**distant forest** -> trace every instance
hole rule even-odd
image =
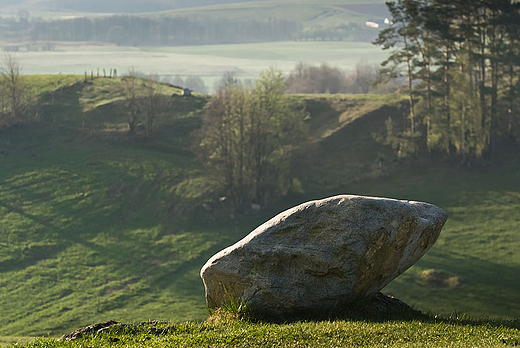
[[[196,21],[182,17],[164,17],[153,19],[134,16],[120,15],[93,19],[81,18],[48,22],[39,22],[34,24],[29,35],[32,40],[67,41],[96,41],[107,42],[122,45],[165,45],[188,44],[237,43],[256,41],[275,41],[292,39],[299,30],[299,25],[295,22],[280,20],[254,21],[213,20],[209,18],[203,21]]]
[[[355,24],[346,24],[331,28],[316,27],[311,29],[304,29],[301,23],[288,20],[267,19],[263,20],[235,20],[206,18],[196,19],[191,19],[184,17],[158,17],[150,18],[128,15],[118,15],[93,18],[81,17],[77,18],[48,21],[28,17],[28,13],[21,11],[17,18],[0,18],[0,36],[13,41],[45,41],[49,42],[62,41],[89,41],[104,42],[122,45],[183,45],[214,44],[304,40],[335,41],[346,40],[370,42],[376,37],[377,31],[370,30]]]

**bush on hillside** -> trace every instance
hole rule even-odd
[[[246,89],[237,82],[223,86],[206,106],[200,138],[200,158],[210,171],[219,178],[233,202],[235,209],[239,211],[248,203],[264,204],[275,196],[283,195],[291,190],[291,184],[294,180],[291,174],[291,159],[297,148],[297,143],[302,140],[305,133],[304,120],[308,115],[301,105],[285,97],[286,84],[281,72],[271,68],[261,74],[254,89]]]

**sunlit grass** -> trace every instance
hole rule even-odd
[[[57,342],[51,339],[36,340],[29,343],[25,347],[103,347],[107,346],[128,347],[291,347],[471,347],[491,347],[514,346],[520,337],[520,327],[518,322],[478,321],[459,319],[421,318],[423,319],[378,321],[364,320],[343,320],[316,322],[300,322],[283,324],[253,323],[234,321],[228,321],[216,323],[152,324],[107,330],[103,333],[84,337],[80,340],[69,342],[65,341]]]
[[[13,345],[18,344],[23,344],[32,340],[34,340],[34,337],[22,337],[4,336],[0,336],[0,347],[4,347]]]
[[[230,20],[257,20],[260,18],[268,18],[289,20],[301,23],[307,28],[317,26],[327,27],[349,23],[355,23],[359,25],[363,25],[367,19],[372,19],[381,17],[380,11],[374,14],[369,7],[364,11],[358,6],[355,8],[349,8],[348,5],[355,4],[359,5],[360,1],[344,0],[330,0],[317,2],[308,0],[304,1],[284,0],[286,1],[260,1],[226,4],[174,10],[146,14],[150,16],[164,15],[171,16],[184,16],[192,18],[222,18]],[[383,1],[374,0],[363,2],[363,4],[378,4],[384,8]]]
[[[59,91],[60,88],[68,87],[76,83],[82,79],[82,77],[78,75],[40,75],[38,76],[30,75],[25,77],[27,86],[29,89],[29,93],[38,96],[50,92],[55,91]]]

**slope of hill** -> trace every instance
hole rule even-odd
[[[47,102],[42,108],[42,121],[0,130],[0,298],[0,335],[58,335],[84,325],[107,320],[133,321],[202,319],[206,317],[203,286],[198,275],[200,268],[213,253],[238,240],[258,225],[278,212],[303,201],[341,193],[361,194],[427,201],[447,209],[450,218],[436,246],[415,266],[388,286],[386,291],[420,309],[441,315],[461,310],[475,316],[511,318],[519,314],[520,232],[518,228],[520,220],[520,164],[517,157],[498,167],[464,168],[418,161],[412,164],[394,162],[390,150],[374,141],[371,133],[383,130],[386,117],[399,117],[399,97],[390,96],[294,96],[304,99],[311,116],[311,133],[306,157],[298,162],[304,193],[286,198],[258,212],[230,219],[228,210],[211,189],[213,181],[193,158],[189,133],[200,126],[200,112],[206,100],[205,96],[181,97],[177,88],[164,85],[163,94],[169,110],[159,122],[153,136],[128,136],[124,131],[120,79],[97,79],[83,83],[79,77],[33,77],[31,86],[45,85]],[[204,210],[203,203],[209,204],[211,211]]]
[[[18,15],[20,10],[28,11],[30,15],[41,17],[48,19],[59,18],[68,19],[76,17],[115,14],[131,14],[149,16],[178,16],[202,20],[206,18],[214,20],[220,19],[242,21],[253,20],[257,21],[280,20],[291,21],[302,24],[305,29],[324,29],[351,24],[359,25],[361,30],[375,32],[365,27],[366,20],[376,20],[382,22],[389,14],[383,0],[360,1],[356,0],[328,0],[319,2],[307,0],[207,0],[192,1],[188,0],[157,0],[146,2],[135,0],[114,0],[110,1],[94,0],[89,1],[57,0],[50,1],[28,0],[20,2],[4,0],[0,5],[3,14]]]
[[[175,109],[169,116],[167,137],[161,138],[161,143],[148,143],[146,139],[129,139],[118,132],[119,124],[126,121],[117,114],[119,93],[118,80],[100,79],[93,82],[73,84],[54,94],[55,104],[44,106],[42,123],[13,127],[1,133],[2,170],[0,182],[1,249],[0,253],[2,326],[1,334],[26,332],[30,334],[56,333],[86,320],[94,320],[99,316],[129,317],[135,313],[141,318],[150,318],[154,312],[160,317],[199,318],[205,316],[196,282],[185,283],[182,279],[188,274],[195,280],[196,270],[187,266],[216,243],[204,230],[182,227],[169,218],[184,207],[176,202],[175,186],[190,187],[190,179],[199,169],[187,151],[189,131],[199,124],[191,112],[201,109],[205,99],[197,96],[187,100],[174,94]],[[164,91],[169,95],[179,90],[169,88]],[[154,293],[155,300],[148,296],[139,296],[143,293]],[[171,286],[171,279],[175,279],[177,289]],[[167,299],[173,292],[175,298]]]
[[[306,0],[284,0],[280,1],[257,1],[232,4],[223,4],[211,6],[192,8],[185,8],[176,10],[159,12],[160,15],[177,16],[184,16],[190,18],[218,18],[240,20],[279,19],[301,22],[305,28],[319,27],[326,28],[353,23],[364,27],[367,20],[384,20],[389,14],[383,1],[375,0],[362,2],[355,0],[328,0],[319,2]]]

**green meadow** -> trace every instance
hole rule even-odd
[[[115,336],[123,347],[133,339],[136,346],[176,346],[184,336],[186,346],[224,346],[252,341],[257,346],[272,346],[281,338],[286,346],[325,346],[333,340],[337,346],[357,343],[361,346],[440,346],[451,340],[467,342],[456,346],[486,347],[519,337],[520,269],[520,163],[517,153],[503,154],[501,164],[476,164],[470,168],[454,163],[435,163],[425,158],[409,162],[396,162],[391,150],[374,141],[373,133],[382,132],[386,118],[399,115],[400,96],[300,95],[310,114],[310,132],[305,153],[296,163],[303,193],[293,194],[257,211],[230,219],[231,208],[220,202],[219,183],[195,161],[191,133],[200,127],[202,110],[208,96],[183,97],[175,86],[161,85],[167,112],[157,121],[153,136],[127,134],[123,110],[120,78],[83,81],[83,76],[29,76],[28,85],[41,93],[39,121],[0,130],[0,332],[2,345],[25,336],[57,336],[92,323],[113,320],[129,323],[152,320],[168,320],[178,335],[157,337],[146,332],[131,337],[103,335],[98,343],[83,341],[69,346],[102,346]],[[359,194],[425,201],[436,204],[448,211],[449,219],[436,245],[417,264],[382,290],[431,315],[406,321],[373,323],[370,319],[351,322],[291,323],[283,326],[234,323],[229,325],[197,323],[207,318],[199,270],[209,257],[226,246],[231,245],[267,219],[295,204],[336,194]],[[54,346],[54,341],[36,341],[27,346]],[[212,211],[203,210],[203,203],[213,207]],[[189,319],[193,323],[175,324]]]
[[[62,74],[82,75],[86,72],[103,75],[103,70],[117,69],[120,76],[133,68],[147,74],[157,74],[163,76],[200,76],[211,91],[224,72],[233,71],[241,78],[254,80],[262,70],[275,65],[287,74],[301,61],[313,64],[320,64],[324,62],[347,71],[353,71],[358,63],[378,64],[387,57],[387,53],[367,42],[341,41],[297,41],[187,46],[163,47],[137,47],[119,46],[94,42],[54,42],[55,46],[54,51],[39,51],[37,48],[41,43],[27,42],[18,43],[20,50],[16,55],[23,65],[25,74]],[[169,11],[134,14],[138,16],[176,16],[202,19],[207,18],[229,20],[259,20],[278,19],[292,20],[302,24],[303,29],[315,29],[340,26],[351,23],[359,25],[363,31],[374,30],[366,27],[365,22],[370,19],[380,21],[387,15],[383,1],[362,2],[349,0],[329,0],[317,3],[311,1],[285,0],[283,1],[254,1],[250,2],[187,8]],[[103,16],[111,14],[76,12],[62,8],[46,9],[44,3],[37,3],[31,7],[30,14],[48,20]],[[11,4],[3,9],[2,13],[15,15],[22,4]],[[0,39],[0,46],[12,46],[12,41]]]
[[[305,28],[319,26],[326,27],[339,25],[347,23],[355,23],[363,26],[367,19],[382,19],[388,14],[385,10],[384,1],[378,0],[365,1],[353,0],[327,0],[318,2],[309,0],[280,0],[276,1],[255,1],[192,7],[163,11],[143,13],[136,13],[136,15],[147,16],[176,16],[192,18],[205,18],[237,20],[281,19],[302,22]],[[74,11],[58,1],[50,2],[36,1],[31,3],[30,12],[31,16],[43,18],[47,20],[56,19],[65,19],[77,17],[91,17],[109,15],[113,13],[106,13],[102,7],[95,12],[88,12]],[[20,9],[27,9],[27,3],[21,2],[2,4],[2,16],[15,16]]]
[[[273,43],[261,43],[226,45],[212,45],[169,47],[123,47],[108,45],[100,46],[79,44],[57,45],[55,51],[46,52],[36,51],[22,51],[15,54],[20,61],[25,74],[67,74],[82,75],[93,72],[96,77],[99,69],[102,77],[104,68],[107,75],[111,69],[116,69],[119,75],[126,74],[131,68],[146,73],[173,76],[178,75],[185,78],[192,75],[201,77],[210,90],[226,71],[233,71],[241,78],[255,79],[262,70],[274,65],[286,73],[290,72],[301,60],[313,64],[320,64],[326,61],[329,65],[339,67],[346,71],[352,71],[358,63],[376,64],[386,58],[386,52],[368,43],[344,42],[275,42]]]
[[[366,1],[346,0],[327,0],[318,2],[307,0],[283,0],[281,1],[260,1],[244,2],[236,4],[224,4],[166,11],[145,14],[151,16],[161,15],[172,16],[181,16],[191,18],[214,18],[233,20],[241,20],[278,19],[289,20],[303,23],[304,28],[323,27],[332,27],[348,23],[353,23],[363,26],[368,19],[377,20],[383,19],[388,15],[383,1],[377,0]]]

